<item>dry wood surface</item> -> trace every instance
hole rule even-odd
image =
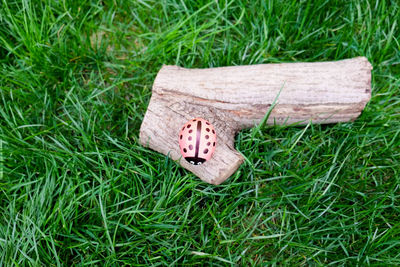
[[[322,124],[353,121],[359,116],[371,96],[371,65],[365,57],[356,58],[329,62],[262,64],[258,65],[223,67],[203,69],[188,69],[175,66],[163,66],[157,75],[153,85],[152,96],[140,130],[140,141],[142,145],[169,156],[174,160],[178,160],[183,167],[191,171],[204,181],[213,184],[220,184],[232,175],[243,161],[243,157],[234,147],[234,137],[236,132],[244,128],[253,127],[261,121],[276,99],[275,104],[266,124],[290,124],[294,123],[307,124],[311,121],[315,124]],[[194,117],[202,117],[213,124],[217,133],[217,147],[212,159],[199,166],[190,165],[179,153],[178,132],[186,122]]]

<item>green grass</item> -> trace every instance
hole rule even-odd
[[[168,1],[72,0],[64,1],[42,0],[0,0],[0,266],[143,265],[269,265],[400,265],[400,3],[396,1],[233,1]],[[365,55],[372,64],[372,97],[361,116],[353,123],[303,127],[275,126],[262,127],[262,131],[248,130],[238,133],[235,145],[247,159],[233,176],[219,187],[206,184],[165,156],[140,146],[138,139],[139,128],[149,100],[154,77],[163,64],[175,64],[186,67],[205,67],[282,62],[337,60]]]

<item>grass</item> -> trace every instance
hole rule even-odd
[[[143,265],[298,265],[400,265],[400,26],[400,5],[398,1],[242,1],[152,1],[88,0],[54,1],[0,0],[0,266]],[[153,79],[163,64],[175,64],[186,67],[205,67],[282,62],[336,60],[365,55],[372,64],[372,99],[356,122],[330,125],[310,125],[306,127],[270,126],[239,132],[235,144],[247,160],[230,179],[218,187],[206,184],[164,156],[140,146],[138,142],[139,128],[150,97]]]

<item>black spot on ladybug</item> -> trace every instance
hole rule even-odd
[[[191,124],[190,124],[187,126],[188,130],[191,126]]]
[[[206,131],[209,132],[211,130],[208,128],[206,128]]]
[[[192,140],[192,136],[189,136],[188,139],[190,142]]]
[[[191,120],[194,122],[197,120],[195,119]]]
[[[192,150],[193,150],[193,145],[189,145],[189,149]]]
[[[203,153],[206,154],[207,154],[209,150],[207,149],[208,148],[204,149]]]
[[[205,138],[208,139],[209,139],[209,135],[206,135]]]
[[[180,139],[184,138],[183,137],[183,135],[180,135]]]
[[[189,133],[192,133],[194,131],[191,129],[190,128]]]
[[[216,144],[214,141],[213,144],[214,148]]]
[[[215,130],[213,128],[212,133],[215,134]]]
[[[182,129],[182,132],[185,128],[185,125]]]
[[[210,123],[208,122],[205,123],[208,125],[210,125]]]
[[[185,149],[184,147],[183,150],[186,154],[187,150],[186,147]]]
[[[207,142],[207,146],[210,146],[211,143],[209,142]]]

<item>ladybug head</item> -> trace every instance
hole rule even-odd
[[[206,161],[205,159],[197,157],[185,157],[186,160],[190,163],[194,165],[200,165]]]

